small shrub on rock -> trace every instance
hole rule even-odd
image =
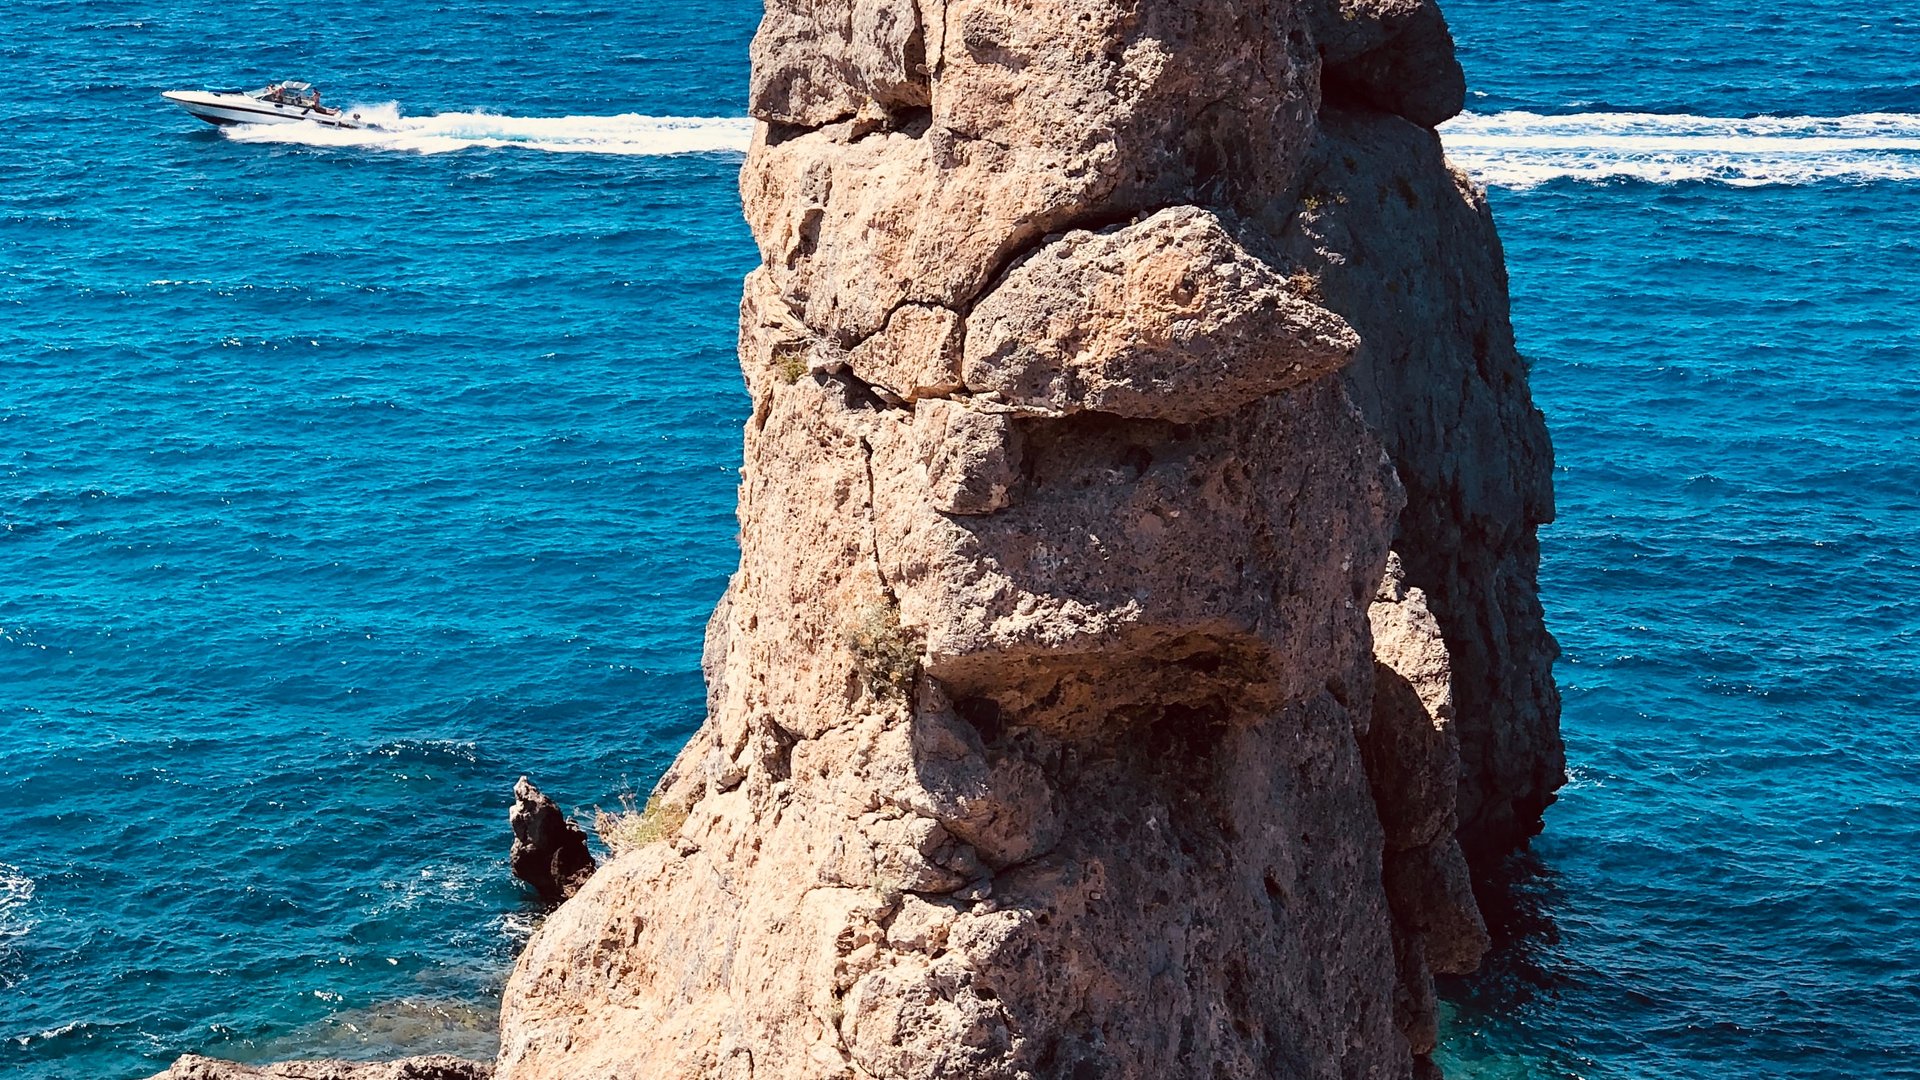
[[[855,657],[862,678],[870,692],[878,696],[893,693],[903,693],[910,688],[919,668],[919,647],[900,624],[897,610],[893,605],[877,604],[865,610],[848,634],[848,644]]]
[[[1324,298],[1320,286],[1319,277],[1305,270],[1297,270],[1287,280],[1287,286],[1294,295],[1302,299],[1317,303],[1322,302]]]
[[[774,356],[779,375],[786,384],[794,384],[808,372],[807,354],[805,348],[789,347],[775,349]]]
[[[670,838],[677,833],[688,817],[686,808],[666,803],[657,795],[649,799],[643,809],[638,806],[635,796],[621,795],[621,809],[613,812],[596,809],[594,824],[597,835],[615,857],[643,846]]]

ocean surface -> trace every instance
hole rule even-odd
[[[732,353],[738,281],[755,260],[734,193],[753,0],[284,4],[198,0],[7,0],[0,16],[0,815],[0,1075],[31,1080],[133,1080],[187,1050],[250,1059],[432,1047],[486,1054],[500,979],[536,915],[504,867],[506,794],[523,771],[581,812],[647,789],[701,716],[700,628],[735,559],[733,507],[744,399]],[[1561,644],[1571,782],[1489,906],[1502,944],[1482,975],[1447,983],[1444,1065],[1453,1078],[1920,1077],[1920,194],[1920,13],[1819,1],[1449,0],[1475,97],[1444,133],[1455,159],[1491,186],[1512,270],[1516,324],[1558,447],[1559,522],[1545,531],[1544,599]],[[293,76],[389,121],[389,132],[212,131],[158,100],[161,89],[256,85]]]

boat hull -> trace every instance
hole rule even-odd
[[[162,94],[163,98],[179,106],[198,119],[219,126],[246,124],[283,124],[309,122],[340,128],[362,128],[362,124],[347,115],[319,112],[311,107],[272,102],[242,94],[227,94],[191,91],[170,91]]]

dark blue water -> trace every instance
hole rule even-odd
[[[1740,184],[1554,180],[1492,194],[1510,260],[1517,330],[1557,444],[1559,522],[1545,532],[1542,584],[1550,622],[1566,650],[1559,669],[1571,779],[1504,901],[1488,905],[1508,940],[1481,978],[1452,984],[1446,1068],[1455,1077],[1920,1077],[1920,552],[1920,175],[1911,152],[1767,149],[1759,166],[1740,165]],[[1861,113],[1920,111],[1920,17],[1800,0],[1752,8],[1726,3],[1501,4],[1493,0],[1452,0],[1448,8],[1481,109],[1580,114],[1598,132],[1620,130],[1606,111],[1841,117],[1820,133],[1913,124],[1859,119]],[[1583,156],[1544,150],[1535,160],[1575,174],[1647,175],[1631,161],[1596,170],[1596,158],[1656,158],[1631,146]],[[1674,160],[1707,175],[1741,151],[1703,124],[1668,127],[1707,137]]]
[[[1920,666],[1920,208],[1912,188],[1811,185],[1740,190],[1552,185],[1495,200],[1504,222],[1523,342],[1559,448],[1559,523],[1548,532],[1542,581],[1551,622],[1567,651],[1558,668],[1572,778],[1521,873],[1520,945],[1463,994],[1454,1060],[1505,1062],[1487,1076],[1875,1077],[1920,1075]],[[1522,1068],[1544,1042],[1563,1048]]]
[[[0,15],[0,440],[0,1072],[35,1080],[139,1077],[186,1049],[243,1057],[385,1053],[397,1042],[486,1052],[488,1007],[531,913],[504,869],[504,794],[528,770],[578,809],[646,788],[699,719],[699,629],[730,568],[741,393],[732,353],[738,280],[756,258],[738,214],[733,153],[664,153],[737,144],[739,128],[646,119],[740,116],[753,2],[366,4],[332,10],[191,0],[13,0]],[[1920,1075],[1920,551],[1920,145],[1920,20],[1808,0],[1770,5],[1455,1],[1448,6],[1484,116],[1448,136],[1491,181],[1513,272],[1517,326],[1559,449],[1560,522],[1546,532],[1546,604],[1563,646],[1571,783],[1507,893],[1488,898],[1506,943],[1484,975],[1449,986],[1448,1072],[1483,1077],[1847,1077]],[[382,140],[283,135],[247,143],[204,130],[156,99],[162,88],[256,84],[309,77],[339,101],[414,118]],[[1795,116],[1759,134],[1710,118]]]
[[[529,770],[575,807],[646,789],[700,718],[699,631],[731,568],[735,471],[745,401],[732,352],[738,281],[755,260],[734,193],[738,155],[649,156],[650,126],[557,122],[540,146],[574,150],[581,130],[615,154],[520,148],[439,153],[240,144],[160,103],[160,89],[309,77],[338,101],[397,102],[409,114],[483,109],[514,117],[737,115],[754,12],[746,5],[515,4],[296,6],[189,1],[15,2],[0,9],[0,99],[28,113],[8,124],[0,164],[0,822],[0,1074],[81,1080],[139,1076],[186,1048],[244,1056],[385,1052],[396,1038],[484,1046],[488,1005],[530,912],[504,869],[505,798],[517,773]]]

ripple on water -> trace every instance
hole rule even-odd
[[[538,916],[501,867],[507,791],[527,771],[571,807],[645,789],[701,716],[700,630],[735,560],[735,483],[745,404],[732,354],[740,280],[758,258],[739,218],[736,154],[560,152],[739,138],[740,121],[672,133],[638,117],[739,117],[758,0],[559,1],[425,5],[367,0],[348,21],[299,3],[257,19],[216,0],[150,0],[135,19],[53,0],[8,4],[0,96],[14,104],[0,184],[1,489],[0,698],[0,1072],[30,1080],[137,1078],[179,1051],[378,1054],[383,1039],[476,1039],[502,971]],[[1861,118],[1914,112],[1920,19],[1900,6],[1615,0],[1583,5],[1443,0],[1478,98],[1453,142],[1531,187],[1493,192],[1512,268],[1517,331],[1557,442],[1560,520],[1544,533],[1543,596],[1560,643],[1572,782],[1532,853],[1484,904],[1503,944],[1480,979],[1449,982],[1445,1060],[1454,1077],[1844,1077],[1909,1075],[1920,1056],[1920,885],[1914,670],[1920,670],[1920,393],[1913,153]],[[196,127],[152,96],[161,88],[267,78],[310,76],[338,100],[401,101],[406,116],[443,118],[413,146],[249,145]],[[524,118],[622,118],[600,127]]]

